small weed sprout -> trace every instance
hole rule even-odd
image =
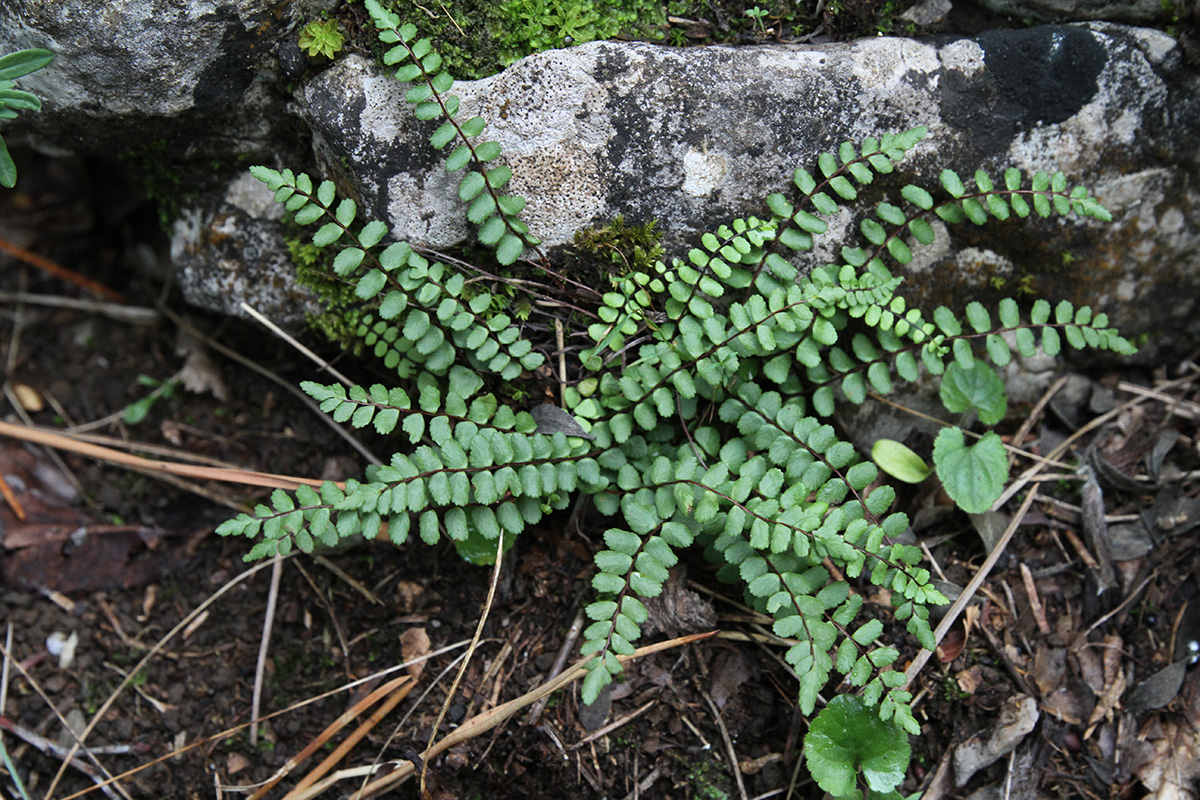
[[[332,59],[343,47],[344,38],[338,27],[337,21],[332,19],[324,21],[315,20],[308,23],[301,32],[299,38],[299,46],[312,58],[322,57]]]

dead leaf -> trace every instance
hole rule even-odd
[[[1062,648],[1040,647],[1035,655],[1033,677],[1039,692],[1044,698],[1060,689],[1064,684],[1066,672],[1066,650]]]
[[[424,627],[414,627],[406,630],[400,635],[401,651],[401,657],[404,662],[409,662],[415,659],[422,659],[408,665],[407,671],[414,681],[419,680],[427,661],[421,657],[429,654],[431,647],[431,641]]]
[[[1126,687],[1126,681],[1124,672],[1118,670],[1113,679],[1105,686],[1094,707],[1088,721],[1088,727],[1084,734],[1084,740],[1089,739],[1100,721],[1105,720],[1112,721],[1113,713]]]
[[[1170,536],[1177,536],[1186,533],[1200,523],[1200,498],[1181,495],[1181,487],[1177,484],[1171,484],[1159,493],[1155,500],[1153,512],[1156,524],[1160,531]]]
[[[982,667],[977,664],[968,669],[961,671],[955,676],[956,682],[960,690],[968,695],[973,695],[978,689],[982,682]]]
[[[1156,481],[1159,479],[1164,461],[1169,452],[1179,440],[1180,436],[1179,432],[1171,428],[1160,430],[1157,436],[1152,450],[1146,457],[1146,466],[1149,473]]]
[[[1132,524],[1118,524],[1108,528],[1112,556],[1113,560],[1119,562],[1136,560],[1149,554],[1154,548],[1153,541],[1142,522]]]
[[[1102,693],[1106,684],[1101,655],[1095,647],[1084,646],[1076,649],[1072,653],[1078,666],[1080,676],[1085,685],[1097,696]]]
[[[178,373],[178,377],[185,388],[194,393],[201,394],[208,392],[221,402],[227,401],[229,397],[228,389],[218,367],[202,347],[196,347],[188,355],[184,365]]]
[[[756,774],[764,768],[767,764],[784,761],[784,757],[782,753],[769,753],[758,758],[745,760],[739,762],[739,768],[743,775],[752,775]]]
[[[966,644],[966,634],[961,624],[955,624],[937,646],[936,653],[939,663],[948,664],[960,656]]]
[[[530,412],[537,424],[537,432],[549,435],[560,432],[566,435],[592,440],[595,436],[585,431],[575,417],[568,412],[557,406],[550,404],[540,404],[531,408]]]
[[[1103,665],[1105,685],[1109,684],[1119,675],[1123,675],[1123,640],[1118,634],[1107,634],[1103,640],[1104,649],[1103,660]]]
[[[226,770],[228,775],[233,776],[247,768],[250,764],[249,760],[240,753],[232,753],[227,757],[226,764]]]
[[[1088,464],[1098,478],[1106,485],[1116,490],[1134,493],[1139,493],[1144,489],[1139,483],[1124,473],[1122,469],[1100,455],[1096,448],[1092,447],[1088,452]],[[1129,463],[1134,465],[1139,459],[1139,452],[1134,452]]]
[[[1066,649],[1062,648],[1039,647],[1034,659],[1033,678],[1039,692],[1042,709],[1071,725],[1080,725],[1093,706],[1090,693],[1067,667]]]
[[[45,403],[41,395],[32,387],[26,384],[13,382],[11,385],[12,392],[18,404],[26,411],[32,413],[36,413],[41,411],[45,408]]]
[[[410,613],[415,606],[416,602],[424,593],[425,589],[421,584],[413,581],[402,580],[397,583],[396,592],[401,612]]]
[[[754,676],[756,671],[753,662],[739,649],[718,651],[711,663],[709,693],[717,708],[722,709],[743,685],[747,684]]]
[[[1085,470],[1086,480],[1082,492],[1082,525],[1087,542],[1099,566],[1097,577],[1099,586],[1097,593],[1101,594],[1105,591],[1116,586],[1116,579],[1112,563],[1111,546],[1106,522],[1103,492],[1097,479],[1094,470],[1089,467]]]
[[[1103,688],[1097,692],[1098,701],[1089,718],[1088,727],[1084,735],[1085,740],[1090,738],[1101,719],[1111,721],[1115,710],[1127,686],[1127,680],[1122,663],[1124,655],[1122,650],[1123,642],[1118,634],[1108,634],[1103,641],[1103,664],[1102,668]]]
[[[1040,716],[1037,701],[1027,695],[1014,695],[1003,704],[999,717],[989,730],[980,732],[958,748],[954,755],[955,782],[957,786],[962,786],[978,771],[985,768],[1010,752],[1033,730]]]
[[[158,580],[173,564],[166,554],[148,548],[147,543],[139,533],[143,529],[103,532],[104,528],[114,528],[118,526],[95,526],[91,528],[79,528],[78,544],[72,543],[65,546],[59,542],[31,546],[3,556],[0,566],[0,575],[8,586],[40,590],[50,589],[70,594],[86,593],[100,590],[137,587]]]
[[[1177,661],[1155,673],[1136,687],[1131,694],[1126,708],[1130,713],[1137,714],[1165,706],[1177,696],[1185,675],[1187,661]]]
[[[1200,732],[1194,710],[1190,715],[1193,719],[1162,719],[1158,736],[1143,741],[1142,762],[1136,773],[1141,782],[1154,794],[1148,796],[1145,800],[1196,800],[1195,783],[1200,777]]]
[[[715,609],[709,601],[686,587],[686,569],[679,566],[671,569],[661,594],[657,597],[645,599],[644,603],[649,613],[649,619],[643,625],[643,636],[649,636],[659,632],[671,637],[684,634],[712,630],[717,624]]]

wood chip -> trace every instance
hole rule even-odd
[[[1022,562],[1019,566],[1023,582],[1035,620],[1040,631],[1044,635],[1050,635],[1051,629],[1046,619],[1044,609],[1039,598],[1032,574],[1027,565]]]

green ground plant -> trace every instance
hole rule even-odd
[[[45,67],[53,60],[54,56],[50,51],[42,49],[26,49],[0,57],[0,119],[14,119],[21,110],[38,111],[41,107],[41,100],[34,94],[16,88],[15,80]],[[0,184],[8,188],[14,188],[17,177],[17,171],[4,139],[0,136]]]
[[[1132,346],[1089,308],[1038,301],[1026,310],[1008,298],[991,310],[973,301],[961,315],[942,307],[927,316],[896,293],[902,282],[885,264],[907,265],[914,247],[934,242],[933,217],[951,223],[1070,213],[1106,221],[1110,214],[1081,187],[1069,188],[1064,174],[1005,172],[999,184],[980,169],[970,185],[946,169],[935,191],[905,183],[893,202],[874,203],[859,226],[864,244],[842,246],[840,262],[802,274],[791,260],[828,232],[827,217],[860,200],[860,189],[891,173],[927,132],[922,128],[843,145],[816,158],[816,172],[796,168],[789,190],[764,197],[761,215],[737,219],[704,234],[685,258],[665,263],[642,236],[641,255],[609,273],[611,286],[556,302],[555,324],[589,341],[558,388],[562,405],[516,406],[512,386],[545,382],[554,336],[539,337],[512,313],[496,276],[508,268],[555,279],[513,282],[531,301],[567,281],[556,272],[521,216],[526,200],[504,192],[512,173],[481,117],[465,115],[433,44],[373,0],[365,1],[417,118],[438,123],[429,141],[460,180],[458,194],[495,264],[475,266],[389,238],[386,223],[359,220],[356,202],[337,198],[333,182],[263,166],[251,168],[300,226],[315,226],[312,245],[331,250],[334,276],[351,284],[364,313],[355,334],[397,377],[392,386],[301,385],[335,420],[394,437],[396,451],[387,465],[367,467],[363,479],[274,492],[268,502],[219,526],[218,533],[255,538],[248,560],[333,544],[356,534],[432,545],[448,539],[473,560],[511,545],[515,537],[584,494],[612,523],[602,534],[582,651],[591,658],[582,687],[584,702],[592,703],[621,670],[618,656],[632,652],[650,613],[643,601],[659,594],[681,551],[693,547],[720,565],[718,577],[741,585],[747,603],[773,619],[774,632],[792,643],[783,656],[798,676],[797,707],[813,716],[825,691],[843,691],[812,720],[805,753],[813,778],[835,797],[894,797],[909,759],[907,735],[920,733],[889,626],[898,622],[923,648],[935,648],[928,607],[943,602],[916,547],[900,543],[909,519],[892,509],[896,494],[829,422],[839,402],[856,404],[927,372],[941,378],[946,407],[984,432],[947,427],[931,455],[949,495],[967,511],[991,506],[1007,483],[1007,458],[993,427],[1005,416],[1004,388],[993,367],[1067,344],[1129,353]],[[891,594],[890,611],[865,605],[867,584]]]
[[[299,37],[298,44],[311,58],[321,57],[332,59],[342,49],[344,38],[339,29],[337,21],[332,19],[323,21],[315,20],[308,23],[302,30]]]
[[[612,39],[624,34],[658,38],[662,35],[658,28],[666,23],[664,6],[654,0],[516,0],[505,0],[500,7],[502,20],[492,32],[500,44],[503,63],[507,65],[531,53],[598,40]]]

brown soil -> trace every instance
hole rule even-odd
[[[129,798],[229,797],[269,779],[410,656],[432,653],[409,694],[374,725],[333,770],[406,760],[425,746],[488,594],[490,571],[466,564],[448,547],[364,545],[326,559],[292,558],[282,566],[264,677],[262,712],[272,716],[254,745],[246,728],[271,584],[269,567],[235,584],[178,633],[175,628],[243,574],[247,541],[219,539],[212,528],[234,512],[221,503],[260,502],[267,490],[164,480],[65,452],[62,472],[50,451],[0,436],[0,471],[16,502],[0,503],[4,540],[0,615],[9,629],[4,744],[32,797],[45,796],[64,759],[37,751],[35,733],[60,749],[72,743],[62,719],[80,731],[133,669],[139,669],[87,735],[86,746]],[[1112,586],[1098,595],[1094,548],[1078,518],[1079,484],[1068,476],[1041,489],[1059,502],[1036,503],[966,613],[918,679],[917,715],[923,726],[904,791],[939,797],[1070,797],[1190,797],[1199,759],[1200,680],[1193,668],[1157,690],[1146,682],[1199,638],[1195,367],[1160,400],[1123,411],[1084,440],[1123,475],[1142,473],[1162,430],[1180,436],[1157,460],[1159,478],[1131,484],[1102,471],[1108,527],[1149,525],[1113,546],[1150,548],[1118,553]],[[693,559],[675,589],[670,630],[650,640],[716,627],[723,636],[643,658],[630,666],[605,719],[588,719],[574,686],[554,696],[535,720],[529,708],[432,760],[429,775],[432,798],[578,797],[820,797],[798,762],[807,722],[795,707],[796,689],[763,625],[740,606],[740,592],[716,583],[711,567]],[[196,351],[211,358],[199,371],[228,390],[225,399],[181,389],[158,400],[136,426],[115,420],[91,432],[119,442],[148,444],[256,470],[304,476],[353,476],[362,460],[325,422],[278,385],[204,347],[180,346],[180,326],[163,317],[146,326],[83,310],[18,302],[8,296],[0,307],[0,348],[9,396],[23,401],[35,424],[63,429],[118,413],[153,391],[138,376],[160,381],[174,376]],[[189,310],[162,284],[163,239],[134,203],[121,208],[98,197],[97,172],[81,162],[24,159],[18,191],[0,196],[3,236],[122,292],[130,305],[153,307],[158,298],[202,333],[296,383],[314,375],[309,365],[256,329]],[[482,640],[450,705],[438,737],[545,683],[590,590],[591,558],[603,522],[581,513],[554,517],[522,536],[505,563]],[[966,585],[987,556],[967,518],[915,493],[905,499],[912,517],[930,521],[918,534],[947,580]],[[1041,716],[1014,748],[955,788],[953,754],[976,732],[1004,732],[1023,696],[1034,697]],[[6,256],[0,262],[0,291],[87,299],[89,293]],[[267,797],[283,797],[371,712],[366,713],[288,773]],[[1179,377],[1173,364],[1160,373],[1098,376],[1120,404],[1135,398],[1117,384]],[[100,792],[83,770],[66,766],[53,798]],[[1033,426],[1032,447],[1046,449],[1069,429],[1052,413]],[[70,661],[46,652],[53,634],[76,639]],[[1080,425],[1100,413],[1084,404],[1059,410]],[[916,647],[897,624],[889,634],[910,662]],[[346,778],[321,796],[349,796],[363,779]],[[886,596],[869,596],[886,617]],[[415,796],[412,781],[394,796]]]

